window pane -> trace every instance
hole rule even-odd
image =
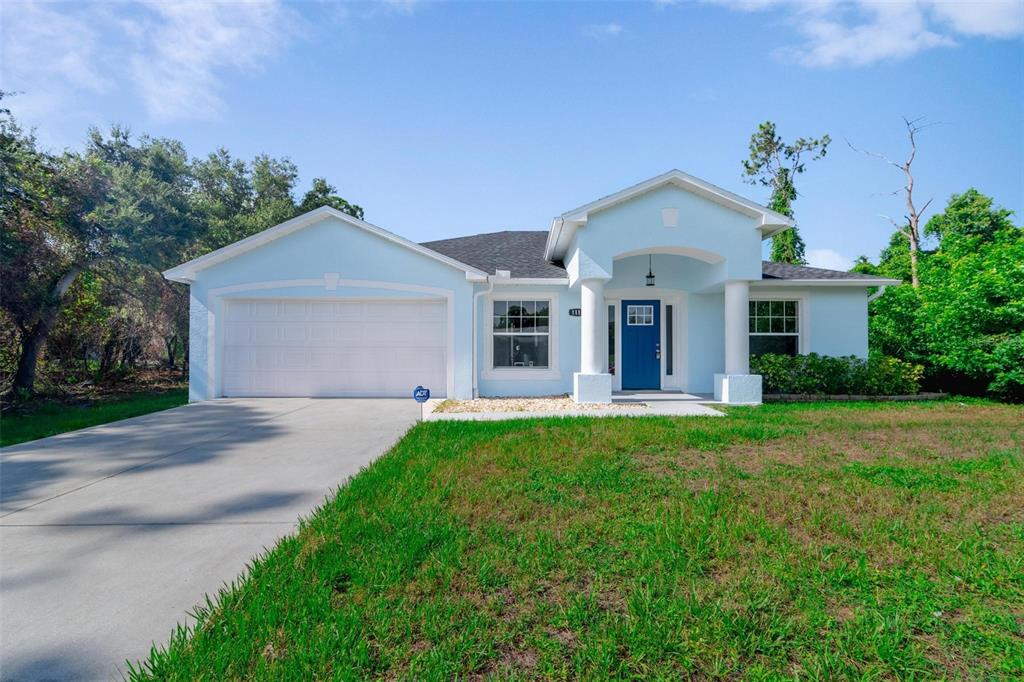
[[[507,318],[504,316],[495,316],[493,322],[493,329],[497,331],[503,331],[507,329]]]
[[[796,316],[796,301],[785,301],[785,315],[792,317]]]
[[[523,315],[533,316],[535,310],[535,301],[522,301]]]
[[[545,300],[540,301],[536,301],[536,314],[539,316],[545,316],[549,315],[549,303]]]
[[[545,316],[538,316],[536,319],[536,326],[535,331],[540,332],[549,332],[549,318]]]
[[[756,301],[756,307],[757,311],[756,312],[757,316],[762,317],[768,317],[770,310],[770,301]]]
[[[784,330],[784,324],[783,318],[779,317],[771,317],[771,332],[776,333],[782,333]]]
[[[756,331],[759,333],[766,333],[770,332],[770,325],[769,318],[765,317],[756,318]]]
[[[615,306],[608,306],[608,373],[614,375],[615,373]]]
[[[666,375],[673,375],[673,306],[666,304],[665,315],[666,357]]]
[[[785,321],[784,331],[787,333],[796,333],[797,330],[796,325],[796,318],[786,318]]]
[[[771,306],[770,308],[772,316],[778,316],[780,317],[784,315],[784,303],[781,301],[771,301]]]
[[[493,305],[494,316],[505,315],[507,310],[507,301],[495,301]]]
[[[512,338],[508,336],[493,336],[493,363],[494,367],[507,367],[511,366],[511,350]]]
[[[755,315],[755,301],[750,301],[748,302],[749,310],[749,315],[752,315],[751,316]]]
[[[512,367],[548,367],[548,336],[514,336],[512,340]]]
[[[749,321],[749,332],[755,332],[756,330],[756,318],[750,316]]]
[[[508,301],[508,315],[519,317],[522,313],[522,307],[520,301]]]
[[[525,317],[521,319],[521,331],[528,333],[533,333],[535,330],[535,319],[532,317]]]
[[[767,353],[795,356],[797,353],[797,348],[798,344],[796,336],[750,336],[750,351],[751,355],[759,355]]]

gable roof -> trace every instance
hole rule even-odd
[[[351,216],[329,206],[324,206],[303,214],[297,217],[167,270],[163,272],[164,277],[173,281],[189,283],[194,280],[198,272],[263,246],[273,241],[330,218],[335,218],[403,247],[465,272],[468,279],[482,280],[486,278],[486,273],[474,267],[415,243],[377,226]]]
[[[550,228],[545,253],[546,258],[560,258],[564,256],[562,252],[576,229],[586,224],[590,214],[610,207],[664,186],[673,185],[758,220],[758,227],[762,232],[763,238],[792,227],[795,223],[792,219],[757,203],[696,177],[675,169],[664,173],[564,213],[554,219]]]
[[[565,269],[544,259],[544,247],[547,236],[547,231],[523,231],[505,231],[439,240],[422,243],[425,247],[471,265],[490,274],[499,269],[510,271],[513,278],[544,278],[561,279],[567,277]]]

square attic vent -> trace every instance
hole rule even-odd
[[[674,228],[678,227],[679,208],[665,208],[661,209],[663,225],[666,228]]]

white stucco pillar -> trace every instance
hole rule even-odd
[[[597,279],[581,280],[581,372],[587,374],[599,374],[607,372],[607,311],[604,301],[604,281]]]
[[[574,401],[582,403],[611,403],[611,376],[607,371],[608,352],[607,347],[607,309],[604,298],[604,279],[589,278],[580,280],[581,294],[581,323],[580,372],[574,374]]]
[[[730,280],[725,282],[724,305],[724,317],[725,369],[724,373],[715,375],[714,391],[715,399],[726,403],[739,404],[759,404],[762,399],[762,379],[760,375],[751,375],[749,367],[749,282],[742,280]]]
[[[725,374],[749,375],[749,282],[740,280],[730,280],[725,283],[724,308],[725,332]]]

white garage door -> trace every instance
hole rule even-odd
[[[411,396],[412,389],[421,384],[438,396],[445,396],[447,319],[444,301],[374,300],[231,300],[225,301],[223,352],[223,394],[229,396]]]

